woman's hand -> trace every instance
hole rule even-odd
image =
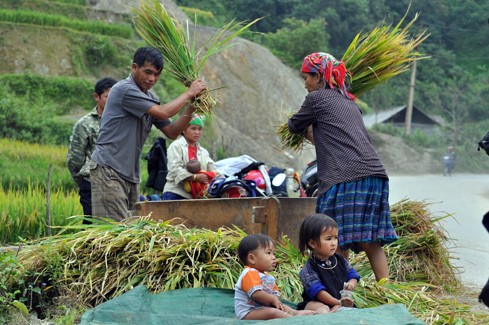
[[[193,179],[191,180],[197,181],[197,182],[206,184],[209,183],[209,177],[205,174],[194,174]]]

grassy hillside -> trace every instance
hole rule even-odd
[[[126,77],[130,70],[131,57],[135,49],[143,44],[134,31],[130,17],[126,15],[91,9],[84,0],[5,0],[0,3],[0,86],[0,93],[5,100],[0,102],[0,116],[4,117],[0,123],[0,137],[3,137],[36,143],[67,145],[73,123],[93,107],[92,88],[96,80],[102,77],[109,76],[119,79]],[[478,140],[485,132],[484,122],[456,131],[447,128],[441,137],[431,138],[416,135],[406,140],[422,150],[428,146],[440,156],[453,137],[459,137],[460,145],[455,149],[460,153],[458,165],[461,171],[482,172],[489,169],[489,160],[480,159],[474,149]],[[163,73],[163,77],[154,89],[162,101],[175,97],[184,88]],[[185,8],[188,15],[198,14],[200,23],[215,25],[224,17],[214,17],[210,12]],[[203,141],[206,146],[208,135],[213,133],[210,128]],[[12,112],[11,107],[18,108]]]
[[[0,2],[0,93],[5,100],[0,102],[0,116],[4,116],[9,125],[0,126],[0,137],[4,137],[38,143],[63,144],[67,146],[73,123],[95,105],[92,96],[94,83],[100,78],[110,76],[120,80],[129,74],[132,56],[136,48],[143,45],[134,30],[129,17],[90,9],[84,1],[75,1],[9,0]],[[154,90],[163,102],[181,90],[181,86],[174,81],[163,78]],[[112,17],[110,22],[100,18],[105,16]],[[11,107],[17,108],[13,113]]]

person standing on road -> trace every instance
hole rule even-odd
[[[84,215],[88,216],[92,216],[91,191],[91,185],[89,175],[90,174],[89,167],[92,154],[95,149],[97,138],[99,133],[101,118],[106,102],[107,97],[112,86],[118,82],[114,79],[109,77],[98,80],[95,85],[94,96],[96,104],[92,111],[77,121],[73,128],[72,134],[70,138],[70,143],[67,155],[67,166],[73,179],[77,184],[79,188],[80,202],[83,208]],[[83,223],[89,223],[85,219]]]
[[[309,134],[309,140],[314,143],[317,157],[319,185],[316,212],[325,214],[333,218],[338,224],[339,245],[344,256],[348,258],[348,250],[365,251],[377,281],[390,276],[386,257],[382,246],[398,239],[391,220],[388,198],[389,194],[389,183],[387,174],[379,157],[372,145],[361,115],[361,110],[355,103],[355,97],[348,90],[350,80],[348,72],[343,63],[327,53],[320,52],[311,54],[305,57],[301,70],[305,82],[305,86],[309,93],[306,97],[299,111],[288,120],[289,132]]]
[[[94,216],[107,217],[119,221],[131,216],[135,204],[139,197],[140,167],[140,157],[143,145],[153,125],[160,129],[169,139],[176,139],[189,123],[196,108],[192,103],[201,92],[207,88],[204,82],[200,79],[193,81],[188,89],[175,99],[163,105],[150,90],[159,79],[163,69],[164,61],[162,54],[158,49],[151,47],[140,47],[134,54],[131,73],[128,78],[120,81],[111,89],[103,116],[99,136],[95,150],[92,156],[93,163],[90,170],[92,183],[92,203]],[[180,115],[174,122],[170,118],[182,111]]]

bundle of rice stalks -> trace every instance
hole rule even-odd
[[[299,276],[300,271],[305,264],[307,259],[299,251],[284,235],[276,246],[277,265],[276,270],[272,273],[276,278],[278,288],[279,287],[281,295],[291,302],[297,303],[302,301],[302,296],[303,286]]]
[[[349,91],[357,97],[380,84],[385,82],[407,70],[414,61],[425,58],[420,53],[414,50],[429,36],[424,31],[420,33],[413,38],[409,40],[408,31],[418,17],[417,13],[412,20],[401,29],[401,25],[406,17],[405,15],[394,28],[388,25],[380,26],[365,34],[359,33],[352,41],[341,59],[352,76],[351,85]],[[301,151],[303,145],[302,143],[305,139],[304,134],[291,134],[287,126],[287,122],[277,128],[277,134],[281,137],[282,149],[290,149],[297,152]]]
[[[343,62],[352,75],[352,82],[350,90],[357,97],[369,90],[409,69],[410,65],[415,61],[424,58],[421,54],[415,50],[429,35],[424,31],[418,34],[411,40],[408,36],[408,31],[420,14],[416,13],[414,18],[401,29],[401,25],[406,17],[405,15],[393,29],[389,26],[380,26],[365,34],[359,33],[355,37],[342,57]]]
[[[49,288],[63,287],[66,292],[76,292],[79,300],[85,303],[94,305],[117,296],[140,284],[146,285],[150,291],[157,292],[181,288],[204,287],[204,286],[233,288],[242,268],[235,253],[240,239],[244,236],[244,232],[238,229],[221,229],[214,231],[193,228],[189,229],[179,223],[174,225],[169,222],[158,222],[145,218],[119,223],[100,223],[89,226],[85,229],[80,225],[80,232],[50,237],[22,250],[19,255],[19,259],[27,269],[38,277],[37,281],[51,282]],[[64,260],[60,269],[54,271],[52,260]]]
[[[305,135],[306,131],[302,133],[290,133],[287,122],[280,125],[276,128],[276,134],[280,136],[282,148],[282,150],[289,149],[295,152],[301,152],[304,146],[308,141]],[[287,121],[294,114],[290,113],[287,117]]]
[[[382,281],[378,283],[372,280],[361,280],[354,291],[353,296],[355,303],[358,308],[365,308],[376,307],[385,304],[394,304],[399,303],[404,305],[409,311],[413,315],[427,324],[460,324],[473,323],[481,324],[489,321],[489,314],[474,313],[468,305],[461,304],[454,300],[442,299],[432,291],[430,291],[430,286],[422,282],[398,282]]]
[[[398,236],[398,240],[384,247],[387,258],[391,278],[399,282],[421,282],[428,283],[433,290],[453,290],[460,287],[461,283],[457,276],[457,270],[450,262],[450,254],[446,247],[449,239],[438,222],[450,215],[434,218],[428,208],[429,203],[422,201],[415,201],[403,200],[391,206],[391,216],[394,227]],[[363,278],[374,276],[369,263],[364,253],[352,255],[352,262]]]
[[[176,18],[172,17],[158,0],[143,0],[138,8],[132,8],[133,18],[136,30],[139,34],[149,45],[159,49],[169,64],[168,69],[169,73],[178,81],[189,87],[193,81],[199,78],[202,69],[205,63],[210,56],[232,45],[228,44],[232,39],[245,31],[252,25],[260,19],[257,19],[249,23],[237,23],[232,21],[219,30],[207,40],[203,44],[200,48],[196,49],[196,44],[195,25],[192,35],[190,35],[190,27],[188,21],[185,30]],[[197,108],[198,113],[205,114],[210,113],[215,106],[216,102],[208,90],[204,90],[197,98],[194,104]]]
[[[392,273],[395,274],[398,281],[424,281],[436,286],[444,287],[446,289],[459,287],[461,283],[457,276],[457,270],[450,264],[450,254],[446,247],[449,239],[444,230],[438,222],[443,219],[451,216],[449,215],[435,218],[428,209],[429,203],[424,201],[414,201],[402,200],[392,206],[391,211],[392,221],[399,238],[396,242],[390,245],[387,252],[390,256],[389,264]]]

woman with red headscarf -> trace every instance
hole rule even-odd
[[[389,277],[387,260],[382,245],[396,241],[397,236],[391,221],[388,198],[389,194],[389,186],[388,177],[379,156],[372,145],[361,115],[361,110],[355,103],[355,97],[349,93],[350,75],[343,63],[327,53],[317,52],[305,57],[301,70],[305,82],[305,86],[309,93],[306,97],[300,109],[287,121],[291,133],[304,133],[315,146],[318,165],[319,186],[316,212],[325,214],[333,218],[338,223],[338,246],[347,258],[349,248],[356,252],[365,251],[377,280]]]

